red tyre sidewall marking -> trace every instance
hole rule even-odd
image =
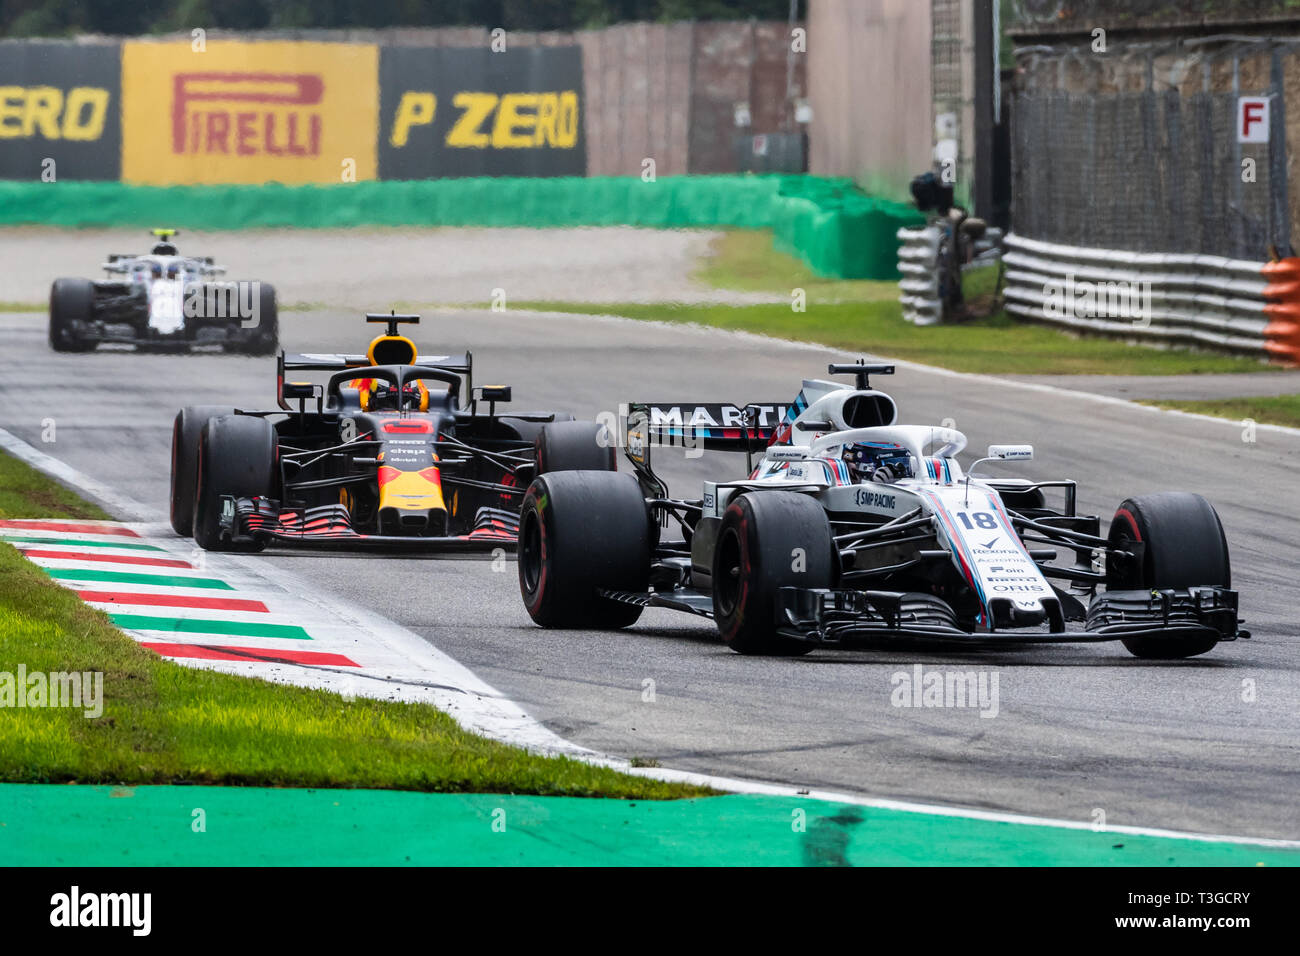
[[[749,551],[749,523],[745,510],[738,503],[728,506],[724,519],[734,512],[740,516],[735,527],[739,550],[739,585],[730,629],[721,634],[725,643],[731,644],[744,622],[746,602],[748,597],[749,576],[746,572],[751,567]]]
[[[537,586],[534,592],[532,601],[527,605],[527,609],[530,613],[534,613],[541,607],[544,600],[546,583],[548,576],[548,539],[547,510],[543,506],[541,497],[534,496],[533,500],[535,506],[533,510],[538,526],[539,553],[537,557],[539,569]]]
[[[178,414],[173,426],[171,464],[171,500],[169,504],[169,518],[173,523],[176,518],[175,510],[178,451],[180,440],[180,415]]]
[[[1142,540],[1140,531],[1134,515],[1126,509],[1120,508],[1116,513],[1116,518],[1123,517],[1128,523],[1132,530],[1134,539],[1141,544]]]

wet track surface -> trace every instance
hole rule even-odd
[[[1261,430],[1247,443],[1239,427],[939,373],[901,368],[895,379],[876,382],[897,398],[904,421],[927,423],[952,418],[976,450],[991,442],[1032,442],[1038,459],[1008,474],[1078,479],[1081,511],[1109,516],[1124,496],[1165,489],[1200,491],[1215,504],[1225,524],[1244,615],[1255,636],[1184,663],[1139,662],[1117,644],[1025,648],[992,652],[898,650],[815,654],[801,659],[744,659],[717,643],[709,621],[653,609],[629,632],[545,632],[532,626],[519,600],[514,562],[496,571],[492,560],[267,552],[264,559],[398,621],[471,667],[556,731],[585,746],[681,768],[872,794],[1090,820],[1100,808],[1109,822],[1285,838],[1300,838],[1300,546],[1297,542],[1295,469],[1300,465],[1300,437]],[[588,418],[628,400],[783,401],[794,397],[802,378],[824,377],[826,361],[857,357],[746,336],[626,321],[502,312],[444,313],[427,316],[413,337],[433,350],[473,349],[478,382],[509,382],[519,409],[563,409]],[[162,514],[166,509],[171,418],[181,404],[274,405],[274,360],[218,355],[181,357],[113,351],[61,356],[48,350],[43,313],[0,315],[0,344],[9,366],[0,385],[0,427]],[[891,676],[917,665],[982,672],[998,680],[997,715],[983,718],[977,709],[902,708],[891,705]],[[353,310],[282,312],[282,341],[290,351],[360,351],[369,332]],[[739,474],[744,457],[712,455],[690,462],[657,452],[676,495],[695,496],[701,477]]]

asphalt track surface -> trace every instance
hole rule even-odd
[[[902,368],[895,380],[878,382],[896,396],[905,421],[927,423],[952,418],[977,451],[989,442],[1033,442],[1038,458],[1017,473],[1079,480],[1081,510],[1108,517],[1126,495],[1169,489],[1200,491],[1216,505],[1227,529],[1243,611],[1255,639],[1221,646],[1202,658],[1173,663],[1139,662],[1116,644],[1044,647],[988,652],[902,650],[815,653],[795,660],[742,658],[719,644],[709,621],[655,609],[625,632],[546,632],[532,626],[519,600],[514,562],[496,571],[491,560],[267,552],[264,558],[352,601],[377,610],[459,659],[566,738],[600,751],[656,760],[663,766],[868,794],[1091,821],[1102,810],[1105,822],[1277,838],[1300,838],[1300,547],[1295,533],[1300,436],[1262,429],[1247,443],[1239,426],[926,370]],[[823,376],[828,360],[855,358],[817,348],[687,327],[608,319],[478,311],[427,315],[415,338],[430,351],[474,349],[477,381],[513,383],[516,409],[563,409],[588,418],[628,400],[781,401],[794,397],[802,378]],[[104,350],[82,356],[49,351],[43,313],[0,315],[0,426],[131,498],[166,512],[171,418],[180,404],[274,405],[274,361],[221,355],[179,357]],[[998,716],[983,718],[976,709],[893,707],[892,676],[916,665],[997,675]],[[282,343],[291,351],[359,351],[369,333],[351,309],[282,313]],[[720,454],[689,461],[659,457],[676,495],[697,496],[700,478],[739,475],[744,459]]]

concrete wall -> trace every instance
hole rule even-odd
[[[645,159],[654,159],[656,175],[682,174],[688,171],[692,25],[633,23],[576,34],[583,50],[586,97],[585,127],[588,149],[589,175],[641,175]]]
[[[933,142],[932,111],[930,3],[919,0],[808,0],[808,95],[815,114],[809,130],[811,171],[815,174],[852,176],[870,192],[903,199],[910,177],[930,167]]]
[[[734,112],[738,101],[750,104],[752,133],[772,133],[782,130],[788,119],[786,105],[786,52],[789,48],[789,29],[786,23],[750,21],[660,24],[629,24],[576,34],[583,48],[587,105],[586,109],[589,175],[640,175],[644,159],[653,158],[657,175],[736,172]],[[796,56],[793,83],[795,91],[804,89],[806,56]]]

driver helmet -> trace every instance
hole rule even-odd
[[[887,442],[857,442],[845,446],[842,458],[855,481],[890,482],[913,476],[910,453],[901,445]]]
[[[395,386],[382,380],[370,380],[368,384],[361,387],[361,404],[364,411],[397,410],[427,410],[429,399],[428,388],[419,380],[405,383],[400,392]]]

